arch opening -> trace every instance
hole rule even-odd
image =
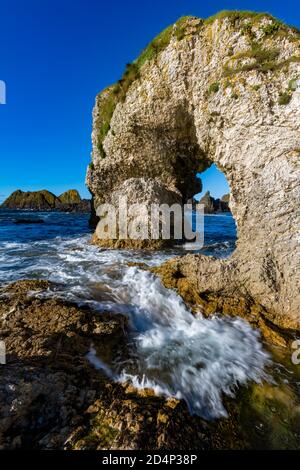
[[[204,245],[200,252],[206,255],[212,255],[219,258],[228,258],[234,251],[236,247],[237,237],[237,227],[236,222],[230,208],[230,187],[225,175],[217,166],[215,163],[211,163],[203,172],[197,172],[194,178],[198,180],[201,192],[194,194],[192,200],[195,211],[200,203],[204,206]]]

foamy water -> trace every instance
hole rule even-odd
[[[92,345],[88,358],[92,364],[117,381],[131,380],[136,387],[150,387],[160,394],[184,399],[193,413],[210,418],[227,416],[222,399],[224,394],[233,396],[237,387],[250,382],[259,382],[267,378],[265,369],[270,359],[263,349],[258,333],[242,320],[215,316],[205,320],[201,315],[193,316],[176,293],[163,287],[159,279],[147,271],[127,265],[128,261],[139,261],[154,266],[181,252],[177,250],[153,253],[107,250],[100,249],[89,244],[90,234],[83,218],[67,215],[46,214],[47,224],[28,228],[27,235],[21,226],[0,225],[0,279],[2,283],[26,278],[47,279],[57,284],[42,296],[56,296],[93,308],[96,314],[106,311],[128,315],[132,348],[132,357],[130,362],[122,364],[106,364],[98,357]],[[229,241],[212,240],[207,250],[213,254],[219,254],[220,245]],[[225,217],[215,223],[229,224]],[[211,216],[209,225],[212,231],[213,220]]]
[[[200,315],[194,317],[177,294],[163,287],[159,279],[150,273],[134,267],[126,269],[119,287],[117,296],[121,304],[126,305],[126,311],[130,318],[136,351],[136,373],[131,373],[132,364],[127,371],[126,365],[120,375],[115,375],[116,380],[131,380],[136,387],[142,388],[146,387],[153,388],[157,393],[184,399],[187,403],[191,412],[209,418],[214,418],[228,415],[222,403],[222,393],[233,397],[237,386],[245,384],[250,381],[259,382],[267,378],[265,367],[269,362],[269,356],[263,349],[257,332],[241,319],[223,318],[216,316],[206,319]],[[127,305],[131,306],[130,312]]]

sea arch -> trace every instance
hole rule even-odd
[[[95,205],[116,200],[117,196],[126,194],[130,202],[183,203],[200,189],[192,181],[196,172],[204,171],[212,162],[225,174],[231,189],[230,206],[238,228],[238,241],[236,250],[229,260],[218,260],[198,255],[189,255],[168,263],[166,269],[176,272],[177,279],[183,278],[199,302],[206,296],[213,298],[217,309],[230,312],[240,306],[258,321],[267,322],[291,330],[300,328],[299,305],[300,278],[299,243],[299,219],[300,91],[299,87],[300,59],[297,48],[300,42],[299,34],[293,29],[277,23],[267,15],[248,15],[229,14],[206,21],[195,18],[184,18],[157,38],[134,64],[128,66],[122,80],[98,95],[94,109],[93,144],[93,161],[88,170],[87,183],[93,195]],[[103,245],[135,248],[132,244],[117,240]],[[158,249],[161,244],[147,242],[143,247]],[[216,298],[222,298],[222,306],[218,305]],[[103,246],[102,240],[93,240]]]

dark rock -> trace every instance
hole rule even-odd
[[[208,190],[203,197],[199,200],[199,204],[205,205],[204,206],[204,212],[208,214],[214,213],[215,211],[215,204],[214,206],[215,199],[210,196],[210,192]]]
[[[207,214],[212,214],[224,212],[230,212],[229,206],[227,200],[226,201],[227,197],[228,196],[228,202],[229,200],[229,195],[228,195],[223,196],[222,199],[217,199],[213,198],[210,194],[210,191],[207,191],[203,197],[199,200],[199,204],[203,204],[204,206],[204,213]]]
[[[78,203],[69,203],[59,204],[57,208],[60,211],[70,212],[83,213],[87,213],[91,212],[91,201],[87,199],[83,199]]]
[[[82,199],[80,203],[77,206],[77,212],[91,212],[91,200],[89,199]]]
[[[13,222],[16,224],[43,224],[44,222],[44,220],[42,219],[17,219]]]

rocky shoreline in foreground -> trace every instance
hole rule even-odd
[[[7,346],[7,364],[3,366],[0,393],[2,405],[0,415],[0,449],[34,448],[33,449],[176,449],[242,448],[245,444],[243,437],[233,440],[238,426],[234,415],[228,420],[221,420],[210,424],[204,420],[189,414],[187,407],[183,402],[172,398],[156,397],[151,389],[137,390],[129,383],[115,383],[89,362],[87,356],[92,344],[99,356],[107,361],[116,359],[119,354],[124,358],[128,353],[127,318],[119,314],[105,313],[97,315],[90,310],[53,298],[37,298],[33,296],[54,287],[49,282],[24,280],[3,287],[0,292],[0,336]]]
[[[105,449],[186,450],[272,448],[279,445],[297,449],[295,437],[285,444],[286,425],[274,426],[273,415],[269,410],[271,405],[276,415],[290,416],[290,405],[294,399],[289,388],[280,384],[252,385],[240,388],[235,398],[223,398],[229,417],[211,421],[190,414],[186,404],[179,400],[155,395],[151,389],[136,390],[130,382],[116,383],[95,367],[87,357],[93,347],[98,357],[106,363],[125,359],[129,353],[128,325],[126,316],[109,312],[98,314],[87,308],[82,308],[54,297],[43,297],[43,293],[55,290],[55,285],[43,280],[23,280],[4,286],[0,290],[0,339],[6,343],[7,363],[2,366],[2,378],[0,386],[1,409],[0,414],[0,449]],[[288,420],[289,426],[297,425],[297,409]],[[270,431],[262,436],[260,424]]]

